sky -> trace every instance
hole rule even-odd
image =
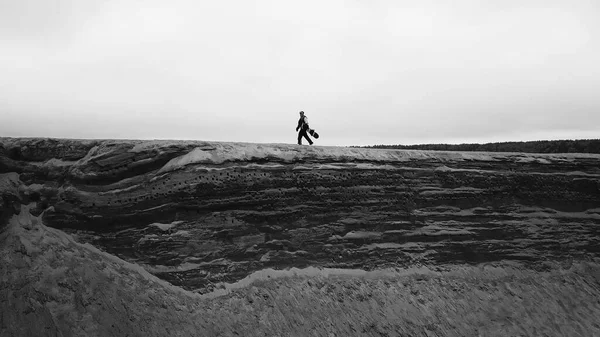
[[[553,139],[600,139],[600,0],[397,0],[209,1],[187,0],[0,0],[0,136],[102,139],[195,139],[199,140],[268,143],[296,143],[298,112],[304,110],[311,126],[321,135],[314,145],[357,145],[446,143],[475,143]]]

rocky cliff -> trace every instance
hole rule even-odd
[[[144,268],[158,277],[189,290],[206,292],[221,282],[233,282],[263,268],[318,267],[376,269],[396,267],[516,260],[534,263],[548,259],[571,259],[600,253],[600,155],[538,155],[510,153],[472,153],[387,150],[179,141],[92,141],[25,139],[1,139],[0,170],[3,182],[4,220],[21,205],[36,202],[32,214],[42,215],[43,223],[71,234],[77,239]]]
[[[231,284],[261,270],[309,267],[370,270],[396,270],[418,267],[452,270],[461,266],[511,262],[538,272],[548,272],[553,264],[564,265],[594,260],[600,253],[600,155],[436,152],[319,147],[273,144],[220,143],[192,141],[115,141],[0,138],[0,230],[8,259],[2,272],[4,284],[24,282],[13,266],[27,266],[39,273],[60,269],[89,283],[90,271],[82,268],[81,263],[115,257],[127,272],[105,272],[101,278],[119,277],[132,288],[147,289],[131,285],[152,281],[165,292],[186,293],[169,305],[192,310],[199,296]],[[51,245],[59,245],[65,260],[73,261],[68,268],[47,256]],[[61,329],[45,308],[37,314],[47,318],[58,336]],[[22,230],[23,216],[31,230]],[[3,294],[5,302],[14,296],[13,292]]]

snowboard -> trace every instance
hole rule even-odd
[[[320,138],[319,137],[319,134],[313,129],[309,129],[309,131],[308,131],[311,136],[312,136],[316,139]]]

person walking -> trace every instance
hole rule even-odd
[[[296,131],[299,131],[298,136],[298,145],[302,145],[302,137],[306,138],[306,139],[309,143],[312,146],[313,142],[308,135],[307,132],[309,129],[308,119],[305,115],[303,110],[298,113],[300,114],[300,118],[297,126]]]

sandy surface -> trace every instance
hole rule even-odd
[[[45,226],[25,210],[13,218],[0,236],[0,336],[307,336],[592,336],[600,334],[600,265],[598,260],[561,265],[549,263],[534,271],[515,263],[500,263],[442,268],[429,267],[371,272],[312,268],[283,271],[267,270],[255,273],[225,291],[202,296],[175,287],[151,275],[142,268],[100,251],[90,245],[77,243],[69,234]]]

